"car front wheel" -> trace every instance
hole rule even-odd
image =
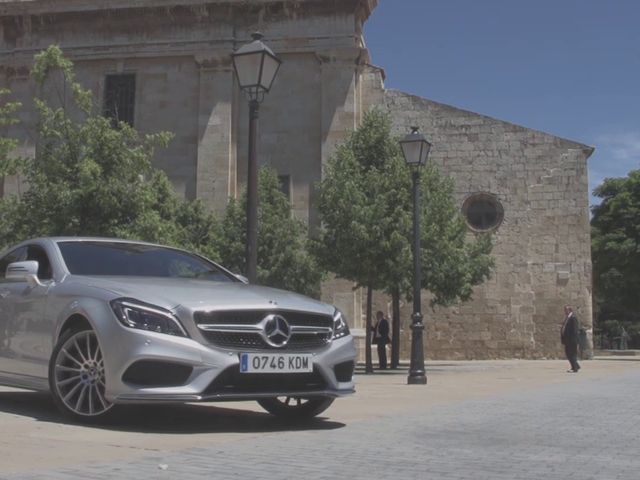
[[[333,402],[335,398],[325,397],[320,397],[306,398],[282,396],[284,397],[267,398],[258,400],[259,405],[270,413],[283,419],[294,420],[308,419],[316,416],[325,411]]]
[[[77,420],[87,421],[100,419],[104,418],[114,405],[105,398],[105,376],[103,355],[95,332],[91,328],[66,332],[60,337],[53,351],[49,367],[49,382],[54,401],[57,407],[66,415]]]

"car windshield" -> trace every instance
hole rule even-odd
[[[58,245],[68,269],[71,274],[93,276],[99,275],[108,276],[132,276],[186,278],[223,282],[234,282],[239,280],[215,265],[198,256],[174,249],[158,246],[121,242],[75,241],[60,241]]]

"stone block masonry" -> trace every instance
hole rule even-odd
[[[583,327],[592,328],[591,307],[591,268],[587,170],[586,161],[593,150],[589,147],[505,122],[396,91],[385,91],[385,104],[392,115],[395,129],[398,134],[408,131],[410,126],[418,125],[433,145],[430,158],[442,174],[454,178],[456,198],[460,205],[472,194],[483,192],[495,196],[504,209],[504,219],[494,232],[496,268],[489,282],[475,289],[473,300],[457,307],[431,309],[424,304],[427,320],[427,354],[433,358],[471,359],[508,357],[521,358],[555,357],[561,355],[559,332],[565,303],[575,305]],[[410,318],[408,306],[403,309],[403,318]]]

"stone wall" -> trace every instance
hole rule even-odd
[[[430,309],[426,298],[423,306],[427,321],[427,355],[432,358],[449,358],[554,357],[560,355],[559,329],[563,318],[563,304],[574,304],[584,327],[591,328],[591,267],[587,169],[586,160],[592,152],[591,148],[550,135],[396,91],[385,91],[385,103],[392,115],[396,133],[403,133],[416,124],[433,144],[430,159],[442,173],[454,179],[456,200],[462,205],[467,196],[476,192],[485,192],[495,195],[504,208],[504,220],[494,233],[496,270],[488,283],[475,289],[473,301],[454,307]],[[409,330],[405,325],[403,346],[408,347]],[[405,305],[402,318],[409,319],[411,306]]]

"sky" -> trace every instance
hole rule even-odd
[[[630,170],[640,168],[640,0],[378,0],[379,4],[365,27],[365,37],[373,63],[386,69],[386,88],[392,88],[590,145],[597,148],[589,161],[590,192],[606,177],[624,177]],[[599,200],[591,197],[592,204]]]

